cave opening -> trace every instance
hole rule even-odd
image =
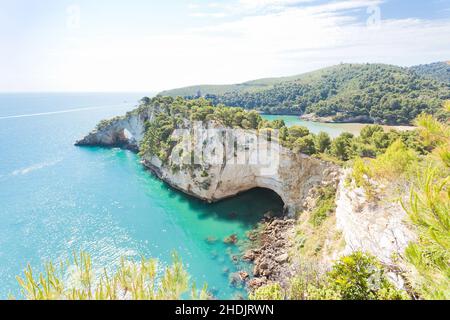
[[[249,227],[255,226],[264,219],[279,218],[285,216],[285,204],[280,196],[271,189],[256,187],[232,197],[213,203],[207,203],[201,200],[197,199],[190,201],[190,206],[201,216],[208,218],[213,215],[215,219],[224,220],[235,220]]]

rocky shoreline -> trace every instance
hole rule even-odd
[[[237,263],[240,257],[244,262],[253,263],[253,270],[242,269],[238,272],[230,275],[232,284],[240,287],[244,286],[251,292],[267,284],[275,282],[288,290],[290,278],[295,275],[295,263],[289,253],[293,252],[297,228],[302,222],[309,237],[308,241],[314,246],[315,242],[322,241],[329,250],[324,250],[320,261],[332,261],[343,253],[350,253],[359,250],[370,252],[378,258],[391,257],[393,253],[404,252],[404,247],[410,240],[403,228],[404,212],[399,211],[397,206],[386,206],[374,207],[363,195],[363,190],[356,189],[357,197],[346,186],[346,176],[342,174],[341,168],[329,162],[294,152],[275,141],[267,139],[256,139],[254,143],[248,143],[235,147],[235,143],[225,144],[219,139],[208,137],[189,141],[189,135],[173,132],[171,137],[173,141],[178,141],[165,163],[150,153],[140,155],[143,165],[172,187],[204,201],[213,202],[231,197],[254,188],[263,188],[271,190],[280,196],[285,206],[287,216],[283,218],[272,218],[267,216],[258,229],[248,234],[250,244],[242,254],[232,255],[232,259]],[[145,136],[145,123],[154,119],[155,115],[162,112],[159,108],[145,107],[100,125],[77,144],[83,146],[138,146]],[[336,205],[335,214],[329,220],[328,229],[318,230],[307,220],[317,207],[319,198],[323,197],[329,187],[339,191],[333,200]],[[207,165],[198,165],[192,164],[181,166],[177,159],[187,142],[191,143],[192,150],[213,153],[217,150],[223,150],[225,155],[222,163]],[[199,126],[184,119],[190,130],[199,129],[214,128],[221,132],[228,128],[219,123],[211,122]],[[263,158],[269,170],[260,163],[244,162],[238,165],[237,158],[260,159],[260,150],[273,150]],[[243,130],[234,130],[230,137],[232,141],[245,141],[249,132]],[[223,240],[228,246],[236,245],[240,239],[231,235]],[[340,234],[339,238],[328,239],[328,230],[332,230]],[[343,248],[338,247],[340,243],[341,238],[345,240]],[[294,219],[300,212],[303,218]],[[398,239],[402,239],[401,246],[397,245]]]
[[[348,123],[369,124],[374,124],[374,120],[371,118],[367,116],[344,117],[330,116],[322,117],[315,114],[304,114],[300,116],[300,119],[307,121],[315,122],[328,123]]]
[[[242,260],[253,263],[253,268],[252,275],[244,275],[243,279],[249,292],[253,292],[260,287],[273,282],[279,283],[283,286],[287,286],[288,280],[292,276],[293,272],[290,267],[290,261],[289,252],[292,246],[290,240],[297,220],[285,218],[272,218],[265,221],[262,228],[249,233],[248,237],[251,242],[250,248],[245,251],[242,256]]]

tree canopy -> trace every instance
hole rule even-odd
[[[191,99],[198,98],[199,94],[210,101],[215,105],[222,104],[228,106],[254,109],[270,114],[291,114],[295,115],[312,114],[321,117],[328,117],[333,121],[340,122],[344,121],[386,124],[410,124],[417,116],[423,112],[434,114],[440,109],[444,100],[450,98],[450,84],[437,81],[431,77],[422,76],[423,72],[415,71],[411,69],[379,64],[342,64],[333,67],[294,77],[260,80],[239,85],[225,86],[200,86],[163,92],[164,95],[183,94],[184,97]]]

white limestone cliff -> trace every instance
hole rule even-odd
[[[355,251],[362,251],[371,253],[384,263],[389,264],[393,262],[393,255],[398,254],[402,255],[409,243],[415,239],[415,235],[408,226],[407,221],[407,215],[398,200],[392,199],[392,201],[368,201],[363,189],[359,188],[347,186],[345,180],[346,176],[351,171],[347,171],[342,177],[341,181],[338,188],[337,200],[336,219],[337,228],[342,231],[346,244],[345,248],[342,254],[348,254]]]
[[[214,154],[219,154],[217,161],[199,159],[198,164],[179,164],[184,162],[179,157],[180,150],[185,150],[187,135],[177,136],[183,140],[173,149],[169,162],[163,165],[157,157],[143,156],[143,163],[152,170],[163,180],[178,189],[201,199],[212,202],[231,197],[245,191],[255,188],[266,188],[274,191],[281,197],[285,204],[287,211],[292,215],[302,210],[303,203],[311,188],[325,180],[331,179],[337,175],[338,168],[323,161],[306,156],[299,153],[295,153],[280,145],[276,140],[268,141],[266,136],[258,136],[253,132],[240,129],[227,130],[222,127],[209,123],[202,128],[207,128],[213,134],[195,139],[193,149],[197,155],[204,158]],[[248,141],[243,143],[237,143],[236,150],[234,143],[225,143],[221,137],[220,131],[226,132],[226,139],[233,141]]]
[[[338,167],[327,162],[294,152],[282,146],[274,139],[258,136],[253,132],[240,129],[228,130],[215,122],[203,123],[190,123],[186,119],[183,130],[174,132],[172,139],[178,141],[168,161],[164,164],[159,158],[149,155],[142,155],[142,163],[160,178],[178,190],[209,202],[218,201],[257,187],[270,189],[277,193],[285,203],[286,210],[291,217],[303,211],[314,187],[341,179],[337,195],[336,228],[341,230],[346,243],[344,251],[336,254],[337,256],[359,250],[370,252],[386,264],[392,262],[392,255],[396,253],[402,254],[410,241],[415,238],[405,222],[406,213],[396,201],[374,204],[366,199],[362,190],[355,188],[351,189],[346,187],[345,176]],[[140,143],[143,139],[146,121],[151,121],[159,110],[145,108],[137,112],[133,112],[105,123],[77,143],[79,145],[121,146],[137,151]],[[214,154],[219,158],[218,162],[203,159]],[[223,136],[232,141],[241,141],[237,145],[224,141]],[[193,150],[197,161],[191,164],[190,158]],[[267,154],[260,150],[271,150]]]

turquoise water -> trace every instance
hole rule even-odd
[[[274,193],[262,190],[254,190],[233,199],[209,205],[173,190],[144,170],[135,154],[118,149],[78,148],[73,146],[74,141],[88,132],[102,119],[126,113],[143,94],[2,94],[0,100],[0,299],[19,294],[15,276],[21,274],[27,263],[37,267],[49,260],[59,261],[70,256],[71,252],[84,250],[91,254],[98,267],[114,268],[122,255],[137,260],[141,255],[158,258],[164,263],[170,263],[173,250],[178,252],[199,287],[206,281],[212,291],[218,298],[233,298],[244,292],[229,285],[229,274],[250,266],[233,263],[232,257],[239,252],[235,247],[226,246],[222,240],[233,234],[244,240],[245,233],[255,225],[267,211],[280,212],[283,204]],[[210,243],[206,238],[216,238],[218,242]]]
[[[308,128],[311,132],[316,134],[322,131],[328,133],[332,138],[336,138],[338,136],[343,132],[349,132],[355,135],[359,135],[360,131],[367,125],[363,124],[349,123],[348,124],[328,123],[323,123],[306,121],[302,120],[297,116],[266,115],[263,115],[263,119],[270,120],[280,119],[284,120],[287,126],[300,125]]]
[[[282,202],[274,193],[263,190],[254,190],[233,199],[210,205],[175,191],[143,169],[136,154],[118,149],[84,148],[73,147],[73,143],[93,128],[100,120],[123,114],[131,108],[144,94],[0,94],[0,299],[20,293],[14,276],[21,274],[27,264],[38,267],[48,260],[58,261],[68,258],[73,251],[84,250],[91,254],[97,267],[115,268],[122,256],[137,260],[141,255],[158,258],[164,263],[170,263],[173,250],[178,252],[199,287],[206,281],[217,298],[234,298],[245,293],[243,289],[231,286],[229,282],[230,274],[250,266],[234,261],[233,256],[239,253],[238,248],[224,244],[222,239],[236,233],[239,239],[245,239],[245,235],[268,211],[281,212]],[[218,239],[212,244],[207,238]],[[283,117],[289,123],[290,117]]]

